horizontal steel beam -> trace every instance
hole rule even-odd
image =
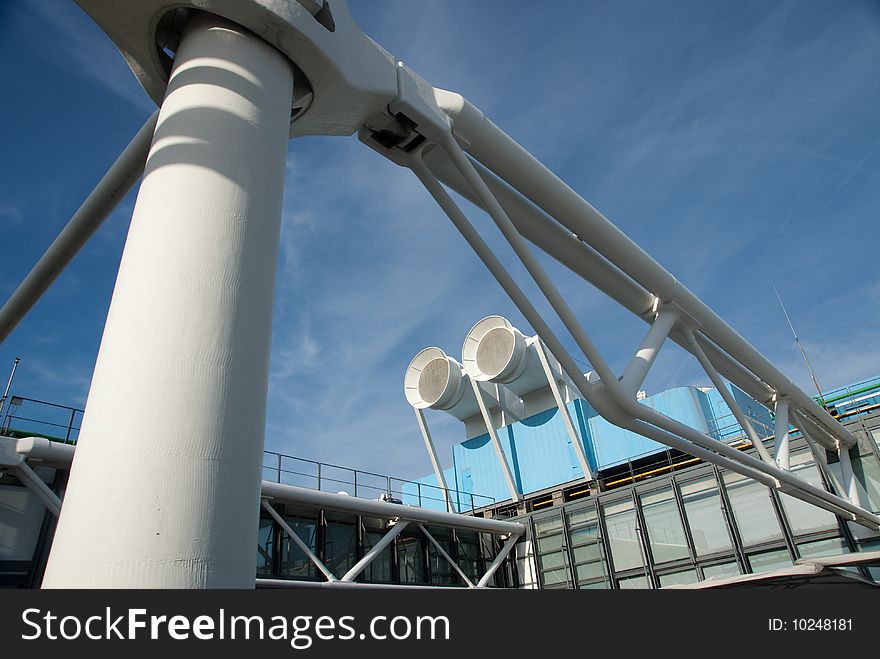
[[[283,503],[312,505],[318,508],[329,509],[356,514],[364,514],[389,519],[395,518],[447,527],[501,535],[512,534],[518,536],[525,532],[525,527],[519,523],[437,511],[411,506],[336,494],[278,483],[262,481],[262,497],[271,498]]]
[[[423,508],[331,493],[267,481],[262,481],[261,497],[284,503],[313,505],[319,508],[324,508],[356,514],[364,514],[387,519],[402,519],[434,525],[501,535],[511,534],[518,536],[525,532],[525,527],[520,523],[477,517],[455,513],[436,511]],[[16,443],[16,452],[29,458],[32,451],[39,451],[45,449],[41,438],[16,439],[0,436],[0,441],[5,440]],[[64,449],[52,454],[53,464],[65,467],[70,465],[74,454],[73,446],[65,447],[61,445],[53,448]]]

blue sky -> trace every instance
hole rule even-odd
[[[871,1],[632,1],[540,3],[508,0],[350,0],[352,13],[367,33],[435,85],[461,92],[645,248],[808,392],[812,386],[769,283],[776,282],[825,389],[880,374],[880,264],[880,5]],[[266,447],[290,454],[409,478],[431,471],[411,411],[402,394],[403,370],[417,350],[435,344],[457,357],[466,331],[482,316],[498,312],[529,329],[415,178],[351,139],[312,137],[290,142],[276,300]],[[153,108],[108,38],[70,1],[35,0],[0,4],[4,101],[0,107],[0,297],[5,300]],[[13,391],[22,395],[82,406],[86,396],[134,200],[131,194],[0,349],[0,378],[17,355],[23,358]],[[621,371],[646,326],[547,259],[545,264],[613,366]],[[684,384],[709,384],[692,359],[667,346],[646,384],[649,392]],[[430,417],[444,464],[451,462],[450,445],[463,439],[459,422],[438,413]],[[496,237],[491,238],[515,273],[522,275]],[[490,232],[490,223],[467,206],[478,225]]]

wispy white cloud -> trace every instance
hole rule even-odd
[[[6,229],[17,226],[24,221],[24,216],[20,210],[16,207],[8,205],[2,205],[0,208],[0,224]]]
[[[42,40],[64,47],[68,64],[72,69],[97,81],[138,109],[154,110],[155,106],[140,86],[122,56],[112,43],[73,2],[59,2],[55,0],[30,0],[29,5],[46,25],[39,30]],[[47,35],[45,27],[52,31]],[[20,19],[23,12],[18,12]]]

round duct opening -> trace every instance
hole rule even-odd
[[[420,398],[429,406],[436,404],[441,398],[448,387],[450,383],[450,367],[448,359],[439,357],[433,359],[426,364],[419,375],[417,388]]]
[[[480,339],[476,350],[475,361],[480,372],[491,379],[498,377],[509,366],[515,350],[515,338],[512,332],[506,327],[497,327],[490,330]]]

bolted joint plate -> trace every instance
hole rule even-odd
[[[174,42],[174,30],[181,29],[187,11],[199,11],[220,16],[245,28],[285,54],[294,65],[297,72],[290,135],[327,135],[346,136],[355,133],[369,117],[386,110],[388,104],[398,93],[396,65],[394,57],[362,32],[351,17],[346,0],[166,0],[139,0],[133,3],[114,0],[75,0],[78,4],[112,40],[122,54],[145,91],[157,105],[161,105],[170,74],[169,58],[160,45]]]

